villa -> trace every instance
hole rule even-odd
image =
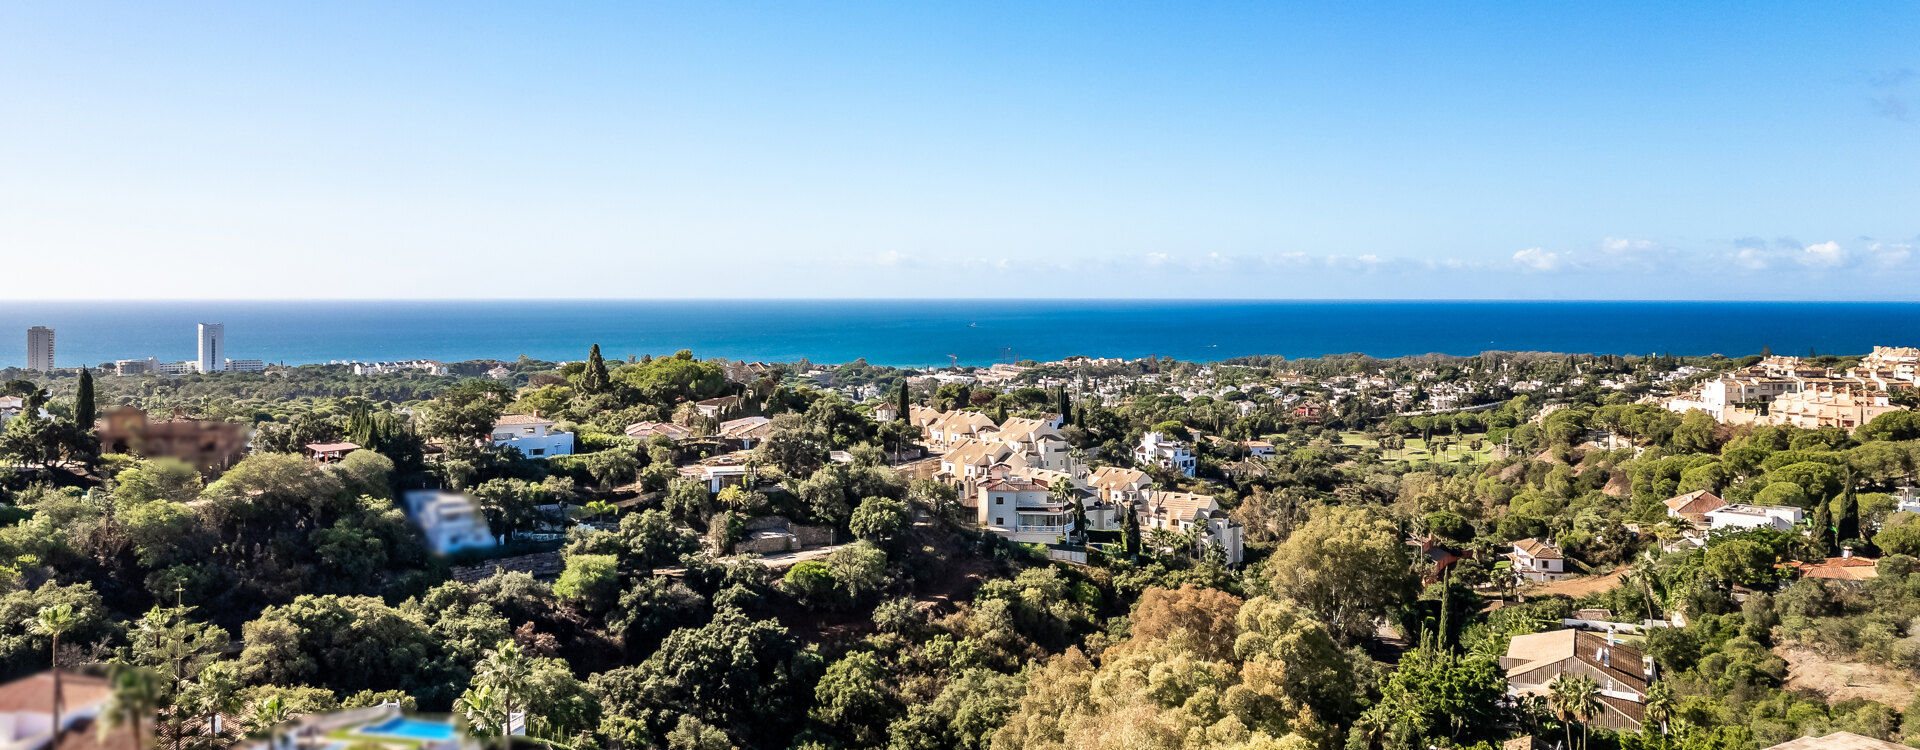
[[[408,515],[423,532],[430,548],[439,553],[444,554],[466,549],[493,547],[497,543],[484,515],[473,501],[462,494],[440,490],[424,489],[405,492],[403,498]]]
[[[1515,542],[1513,552],[1509,554],[1514,574],[1521,579],[1534,582],[1551,582],[1566,576],[1564,555],[1553,543],[1542,540],[1529,538]]]
[[[1179,472],[1190,477],[1195,475],[1197,467],[1197,460],[1186,444],[1180,441],[1171,439],[1157,432],[1148,432],[1143,434],[1140,444],[1133,449],[1133,458],[1138,463],[1159,465]]]
[[[1652,658],[1633,648],[1615,642],[1611,636],[1570,629],[1514,636],[1499,664],[1507,670],[1508,693],[1514,696],[1550,694],[1553,681],[1563,675],[1588,676],[1600,684],[1599,701],[1604,708],[1587,723],[1617,731],[1639,731],[1644,712],[1645,695],[1655,670]]]
[[[546,458],[558,455],[570,455],[573,450],[573,437],[571,433],[554,431],[554,420],[544,419],[537,410],[531,415],[505,415],[496,421],[492,430],[491,441],[494,447],[513,447],[529,458]]]
[[[1711,529],[1747,529],[1767,527],[1785,531],[1800,523],[1805,518],[1805,510],[1790,506],[1763,506],[1744,504],[1732,504],[1705,513]]]

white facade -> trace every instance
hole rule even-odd
[[[1805,510],[1790,506],[1763,506],[1736,504],[1726,506],[1706,513],[1711,529],[1746,529],[1768,527],[1784,531],[1792,528],[1805,518]]]
[[[1565,558],[1555,545],[1539,539],[1523,539],[1514,543],[1514,550],[1509,556],[1513,572],[1519,580],[1537,582],[1549,582],[1558,580],[1566,575]]]
[[[198,327],[198,352],[197,365],[199,373],[207,373],[219,371],[224,368],[225,360],[224,324],[214,323],[201,323]]]
[[[494,447],[515,446],[524,456],[531,458],[547,458],[552,456],[573,454],[573,437],[571,433],[553,431],[553,422],[536,416],[520,415],[506,415],[495,423],[491,436],[491,442]]]
[[[120,376],[133,376],[157,371],[159,367],[158,361],[154,358],[149,357],[144,359],[124,359],[115,361],[115,373]]]
[[[1195,476],[1198,462],[1184,442],[1170,439],[1156,432],[1148,432],[1142,435],[1141,443],[1133,450],[1135,462],[1150,463],[1174,469],[1189,477]]]
[[[50,372],[55,368],[55,330],[42,326],[34,326],[27,330],[27,370]]]
[[[190,359],[177,362],[162,362],[154,366],[154,371],[164,374],[185,374],[199,372],[198,363]]]
[[[429,546],[437,552],[443,554],[465,549],[492,547],[496,542],[482,512],[472,500],[460,494],[438,490],[414,490],[405,493],[404,498],[407,512],[426,537]]]
[[[409,370],[415,370],[434,375],[448,375],[448,368],[444,363],[433,360],[409,360],[407,361],[381,362],[368,363],[356,362],[350,363],[355,375],[393,374]]]
[[[224,371],[233,372],[263,372],[266,368],[264,361],[257,359],[226,359]]]

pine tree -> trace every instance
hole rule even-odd
[[[591,347],[588,359],[580,381],[582,389],[588,393],[598,393],[605,390],[610,382],[609,374],[599,346],[596,342]]]
[[[97,416],[93,380],[89,370],[84,367],[79,380],[75,403],[74,414],[75,423],[82,432],[92,430]]]

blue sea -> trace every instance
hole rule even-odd
[[[1920,345],[1920,303],[1740,302],[1368,301],[871,300],[505,301],[0,302],[0,367],[25,365],[25,329],[36,324],[56,328],[57,364],[67,368],[141,356],[180,361],[195,356],[195,323],[225,323],[229,356],[289,364],[429,358],[452,362],[477,358],[574,360],[598,342],[609,359],[690,349],[698,356],[774,361],[844,362],[863,357],[873,364],[912,366],[991,363],[1011,358],[1044,360],[1079,354],[1109,357],[1165,356],[1207,362],[1256,353],[1299,357],[1356,352],[1382,357],[1430,353],[1469,355],[1493,349],[1630,354],[1749,355],[1766,346],[1779,353],[1859,353],[1877,345]]]

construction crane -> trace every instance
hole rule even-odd
[[[1014,359],[1011,347],[1002,347],[1001,350],[1003,358],[1008,365],[1015,364],[1016,360]]]
[[[957,356],[955,355],[949,354],[950,362],[950,367],[957,369]]]

